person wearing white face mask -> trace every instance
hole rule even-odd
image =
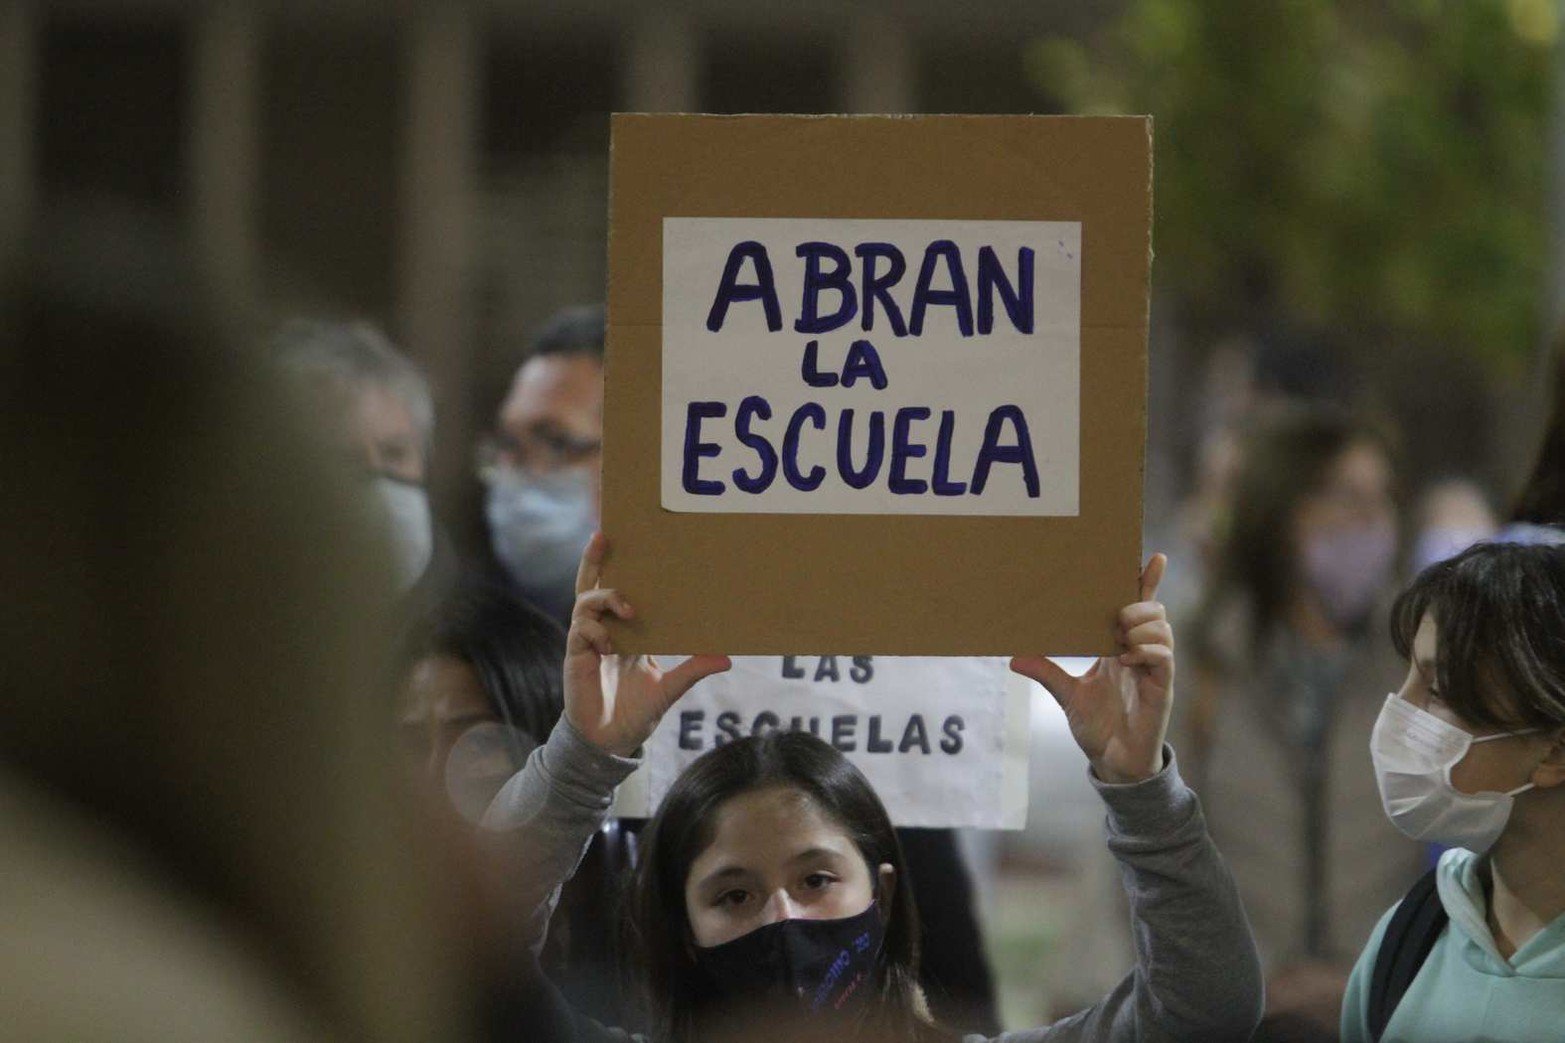
[[[1451,845],[1436,867],[1382,918],[1353,971],[1343,1009],[1342,1036],[1348,1043],[1489,1040],[1519,1043],[1559,1039],[1565,1020],[1565,767],[1565,547],[1482,544],[1423,572],[1398,599],[1392,611],[1392,639],[1411,665],[1401,689],[1387,698],[1371,735],[1370,751],[1385,813],[1396,827],[1416,839]]]
[[[269,352],[280,369],[330,420],[343,450],[366,478],[365,498],[386,529],[392,556],[391,566],[398,589],[406,593],[421,585],[432,588],[444,580],[451,554],[435,528],[426,487],[434,426],[434,400],[424,373],[369,322],[294,318],[280,326],[270,337]]]

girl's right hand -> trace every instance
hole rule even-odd
[[[1168,561],[1163,554],[1154,554],[1140,577],[1140,600],[1119,612],[1121,655],[1099,659],[1078,679],[1044,656],[1018,656],[1011,660],[1011,669],[1040,682],[1061,705],[1073,736],[1101,780],[1112,783],[1135,783],[1154,776],[1163,769],[1163,745],[1172,710],[1174,671],[1174,638],[1165,607],[1154,599]]]
[[[598,587],[608,543],[601,532],[594,534],[583,554],[576,581],[576,600],[567,639],[564,679],[565,716],[584,738],[606,752],[621,756],[631,756],[650,736],[665,712],[699,680],[732,667],[730,658],[719,655],[695,655],[665,674],[650,655],[615,656],[609,633],[602,619],[608,612],[625,621],[634,617],[632,606],[616,591]]]

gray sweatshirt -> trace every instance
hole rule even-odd
[[[1206,830],[1198,799],[1180,778],[1171,748],[1165,748],[1165,767],[1157,776],[1139,783],[1118,785],[1091,780],[1105,803],[1108,848],[1120,864],[1133,922],[1136,966],[1110,993],[1089,1009],[1050,1025],[1002,1034],[1001,1043],[1151,1043],[1176,1040],[1204,1043],[1247,1040],[1261,1017],[1263,985],[1256,949],[1234,884]],[[535,945],[540,943],[561,884],[574,872],[591,838],[606,818],[615,787],[636,768],[639,760],[610,755],[589,744],[563,716],[547,740],[500,792],[486,814],[484,827],[497,831],[525,830],[522,848],[524,900],[534,912]],[[985,1043],[983,1036],[970,1035],[963,1043]]]

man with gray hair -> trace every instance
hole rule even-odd
[[[317,397],[324,416],[336,423],[344,448],[372,481],[388,515],[398,573],[406,587],[412,585],[425,573],[434,552],[435,537],[425,485],[432,444],[434,421],[433,396],[424,374],[375,326],[365,321],[337,321],[299,318],[287,321],[270,338],[269,347],[275,362],[307,394]]]
[[[370,471],[413,483],[425,483],[434,425],[433,399],[426,377],[414,363],[395,348],[387,336],[369,322],[296,319],[286,322],[270,339],[278,363],[310,387],[331,398],[345,422],[345,435]]]

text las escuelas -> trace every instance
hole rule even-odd
[[[1018,405],[998,402],[987,413],[980,447],[970,467],[954,473],[952,453],[958,419],[956,410],[941,409],[931,448],[928,431],[914,426],[935,422],[934,409],[921,405],[904,406],[892,412],[867,410],[861,428],[852,407],[836,413],[835,451],[826,462],[800,460],[804,427],[825,432],[832,419],[823,405],[810,400],[798,406],[778,429],[772,425],[775,410],[764,395],[744,396],[732,409],[734,437],[755,455],[728,473],[734,488],[749,495],[764,492],[780,478],[800,493],[819,489],[833,471],[843,485],[862,490],[881,480],[893,495],[982,496],[995,465],[1017,465],[1029,498],[1039,497],[1039,473],[1026,416]],[[951,240],[935,240],[926,247],[906,313],[891,292],[907,272],[907,259],[890,243],[864,242],[853,247],[860,275],[855,284],[853,262],[844,248],[827,242],[801,242],[794,251],[803,262],[803,292],[793,332],[819,335],[845,328],[857,317],[862,332],[874,333],[881,324],[895,338],[922,336],[931,307],[951,308],[959,338],[989,336],[995,329],[997,300],[1013,330],[1027,336],[1034,332],[1034,250],[1019,248],[1014,278],[1008,275],[993,247],[981,245],[976,254],[976,279],[970,282],[961,249]],[[763,309],[767,332],[781,332],[784,323],[771,261],[765,246],[753,240],[736,243],[729,252],[705,325],[708,332],[721,333],[732,305],[753,301]],[[687,404],[681,484],[692,495],[723,495],[728,487],[716,462],[702,474],[702,461],[722,456],[722,444],[704,439],[701,426],[730,416],[729,402],[692,400]],[[872,341],[862,337],[851,340],[840,367],[821,370],[819,339],[806,342],[799,375],[807,387],[853,387],[863,382],[878,392],[890,386],[889,376]],[[909,462],[931,456],[927,477],[910,473]],[[835,309],[823,314],[822,298],[834,299]]]
[[[806,731],[831,743],[838,750],[847,753],[889,754],[958,755],[964,747],[965,718],[957,713],[938,718],[916,712],[893,715],[878,713],[782,713],[765,708],[748,711],[688,709],[678,713],[678,748],[698,752],[744,737],[778,731]],[[875,676],[874,656],[783,656],[780,677],[792,681],[853,685],[867,685]],[[814,658],[813,668],[803,660]]]
[[[683,710],[678,715],[678,748],[687,751],[700,751],[751,735],[761,735],[776,731],[806,731],[829,742],[840,751],[850,753],[860,750],[870,754],[958,754],[963,750],[966,722],[961,715],[951,714],[936,722],[928,722],[920,712],[892,718],[882,714],[793,715],[786,717],[770,710],[743,713],[729,709],[709,715],[707,710]]]

